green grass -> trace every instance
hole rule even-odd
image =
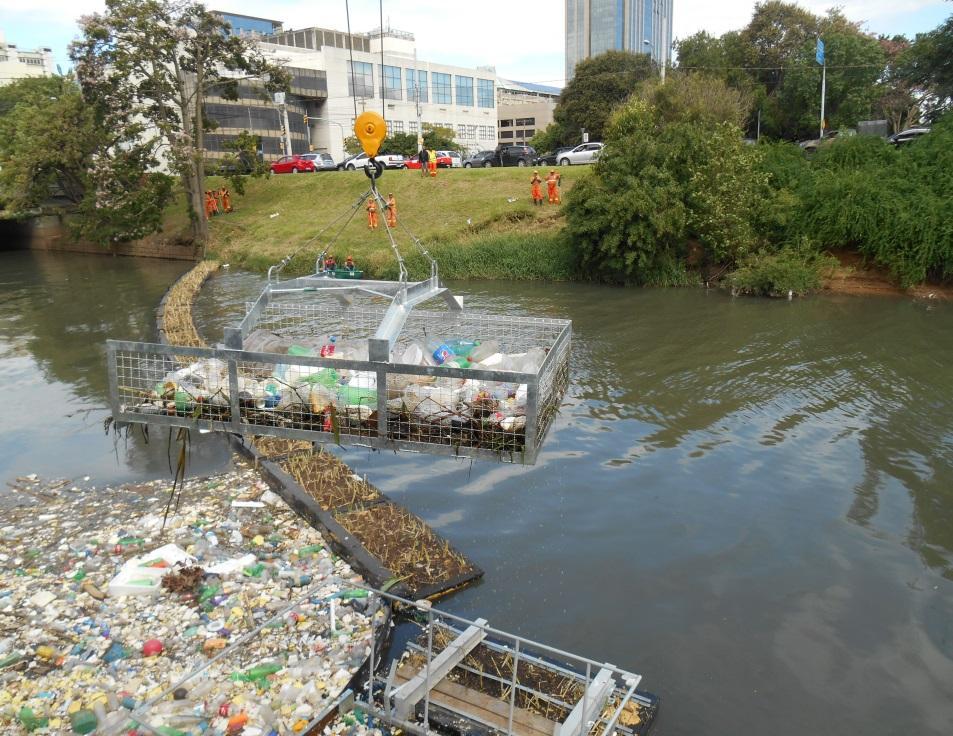
[[[531,169],[441,170],[436,179],[423,178],[418,171],[387,171],[378,184],[383,196],[393,192],[397,200],[400,223],[414,233],[438,260],[443,278],[569,279],[572,274],[570,246],[562,235],[562,207],[533,207],[530,195]],[[288,254],[299,251],[287,271],[301,273],[313,267],[314,259],[341,225],[330,228],[320,240],[311,241],[324,227],[349,210],[370,184],[361,171],[275,176],[265,179],[248,179],[245,196],[233,196],[234,213],[212,219],[209,254],[237,266],[263,271]],[[365,212],[361,209],[341,233],[331,251],[341,263],[350,254],[369,277],[393,278],[398,271],[384,227],[369,232]],[[405,232],[399,227],[396,238],[413,276],[425,276],[424,261]],[[561,168],[564,195],[588,167]],[[211,177],[209,186],[220,186],[219,180]]]

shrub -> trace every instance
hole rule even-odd
[[[726,280],[733,293],[777,297],[783,297],[789,294],[801,296],[821,288],[824,279],[837,265],[837,260],[831,256],[820,253],[806,241],[775,252],[763,251],[749,255],[742,263]]]
[[[574,244],[577,268],[586,275],[615,282],[652,283],[660,273],[671,275],[671,264],[684,263],[690,241],[700,246],[702,264],[735,262],[761,243],[757,227],[762,211],[774,197],[758,164],[760,150],[744,145],[738,125],[718,119],[725,116],[739,118],[739,96],[719,81],[684,75],[675,77],[664,88],[649,83],[614,113],[601,157],[592,174],[579,181],[567,198],[567,230]],[[705,105],[700,105],[693,95],[701,87],[706,88]]]

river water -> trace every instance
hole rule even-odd
[[[541,285],[479,282],[455,285],[471,309],[570,317],[574,323],[572,384],[536,466],[526,468],[421,456],[341,451],[351,466],[439,530],[486,571],[485,582],[440,603],[449,610],[644,674],[643,686],[664,698],[655,734],[952,733],[953,715],[953,306],[929,302],[826,296],[789,302],[737,298],[700,290],[624,290],[575,284]],[[148,338],[153,307],[181,264],[0,254],[0,378],[16,387],[0,418],[0,479],[18,471],[63,476],[84,468],[102,478],[152,477],[166,473],[164,437],[114,446],[95,421],[77,420],[74,407],[102,407],[105,382],[101,343],[105,337]],[[261,284],[258,276],[226,273],[210,282],[197,307],[198,321],[213,339]],[[227,454],[213,436],[201,438],[193,472],[227,464]],[[99,296],[75,297],[76,275],[109,287]]]

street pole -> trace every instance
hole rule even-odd
[[[412,71],[414,78],[414,87],[416,111],[417,129],[417,142],[418,152],[423,146],[423,137],[421,113],[420,100],[420,89],[419,91],[420,78],[419,71],[417,67],[417,57],[416,40],[414,46],[414,67]]]
[[[286,104],[281,104],[285,134],[285,156],[292,156],[291,138],[290,133],[290,126]]]
[[[819,138],[823,139],[824,134],[825,108],[826,86],[826,59],[822,67],[822,82],[821,97],[820,120],[820,133]]]

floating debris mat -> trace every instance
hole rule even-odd
[[[488,637],[482,619],[465,629],[437,618],[409,643],[401,659],[393,663],[384,706],[401,719],[426,718],[430,727],[453,734],[507,734],[525,736],[645,736],[658,712],[659,698],[636,687],[641,678],[608,665],[599,665],[561,651],[559,661],[546,652],[535,651],[533,642]],[[420,696],[424,690],[430,693],[426,703]],[[514,651],[519,660],[514,673]]]
[[[233,444],[240,452],[254,459],[266,480],[285,501],[310,523],[331,538],[337,552],[364,575],[372,585],[392,590],[397,594],[415,599],[440,597],[482,578],[483,572],[421,520],[354,473],[333,454],[320,450],[294,451],[292,442],[258,437],[249,445],[236,438]],[[266,448],[274,455],[267,457],[261,451]]]

